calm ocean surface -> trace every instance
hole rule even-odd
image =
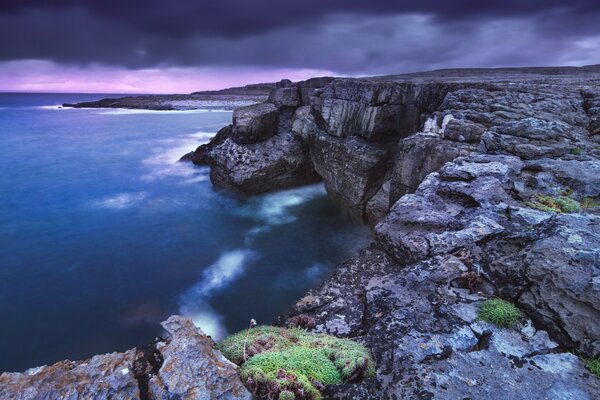
[[[59,103],[100,99],[103,95],[0,94],[0,371],[17,371],[63,359],[80,359],[99,353],[125,350],[146,343],[162,333],[158,322],[175,313],[191,316],[200,327],[217,338],[245,327],[251,317],[269,324],[305,292],[329,275],[335,266],[369,241],[369,232],[338,211],[320,184],[251,198],[216,191],[210,185],[208,169],[176,162],[179,157],[207,140],[231,119],[231,111],[158,112],[117,110],[69,110],[50,107]]]

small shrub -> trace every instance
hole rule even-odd
[[[578,202],[569,197],[560,195],[562,196],[553,197],[539,194],[535,196],[535,201],[526,202],[529,207],[538,209],[542,211],[560,213],[570,213],[575,212],[580,210],[580,206]]]
[[[243,331],[228,337],[219,343],[218,347],[229,360],[241,366],[241,379],[256,397],[283,400],[293,399],[300,400],[305,399],[316,400],[321,399],[321,393],[325,385],[332,384],[350,383],[374,375],[375,363],[368,350],[364,346],[350,340],[337,338],[329,335],[310,333],[298,328],[287,328],[260,326],[248,331]]]
[[[584,362],[587,368],[593,373],[600,378],[600,358],[595,358],[597,359],[588,359],[584,360]]]
[[[584,197],[581,202],[581,208],[585,209],[594,208],[598,206],[598,202],[592,198],[590,197]]]
[[[494,324],[499,327],[504,328],[509,328],[515,325],[518,320],[523,316],[522,312],[512,304],[506,301],[499,299],[490,299],[483,302],[479,307],[478,316],[479,319]]]

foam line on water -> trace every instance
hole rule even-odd
[[[210,335],[217,340],[225,336],[227,332],[223,324],[222,319],[210,306],[208,302],[212,294],[227,287],[244,273],[246,265],[254,256],[254,252],[244,249],[237,249],[222,253],[220,257],[203,272],[202,279],[181,296],[179,303],[179,312],[183,315],[191,317],[195,324],[201,328],[204,332]]]
[[[99,200],[93,202],[92,205],[94,208],[111,209],[123,209],[130,208],[142,202],[147,196],[147,192],[138,192],[130,193],[124,192],[111,196],[105,197]]]

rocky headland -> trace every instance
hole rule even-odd
[[[310,329],[356,340],[370,348],[377,364],[376,376],[361,382],[327,387],[325,398],[344,399],[600,399],[600,380],[585,365],[584,359],[600,358],[600,66],[577,68],[543,68],[439,71],[363,79],[318,78],[296,83],[282,81],[270,92],[267,101],[234,110],[232,125],[222,128],[212,140],[182,159],[210,167],[213,185],[253,194],[322,181],[330,195],[352,215],[373,227],[374,242],[338,268],[334,275],[297,302],[288,315],[279,317],[279,325],[294,325],[299,320],[311,320]],[[233,368],[190,321],[175,316],[164,324],[169,337],[147,347],[77,362],[68,362],[0,376],[0,399],[65,398],[227,399],[249,398]],[[512,328],[500,328],[477,317],[480,305],[489,298],[502,298],[516,305],[525,314]]]
[[[231,109],[244,104],[251,104],[266,101],[270,92],[275,86],[275,84],[265,83],[263,84],[252,84],[242,87],[238,87],[212,91],[201,91],[188,94],[155,95],[135,96],[129,96],[117,98],[106,98],[96,101],[76,103],[65,103],[62,107],[73,108],[106,108],[137,109],[163,111],[180,111],[202,109]]]

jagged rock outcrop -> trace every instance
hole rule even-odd
[[[334,275],[318,288],[311,291],[297,303],[291,315],[309,315],[315,319],[316,331],[330,333],[359,340],[372,350],[378,363],[377,377],[355,385],[329,387],[325,398],[338,399],[393,399],[397,398],[424,399],[530,399],[533,392],[539,399],[595,399],[600,388],[600,381],[586,370],[581,360],[572,354],[561,352],[557,343],[551,340],[546,332],[535,328],[529,320],[523,319],[515,329],[501,329],[477,319],[477,308],[486,295],[471,292],[463,278],[474,266],[465,254],[437,256],[404,268],[378,245],[373,244],[340,267]],[[487,291],[484,284],[479,289]]]
[[[29,369],[23,373],[3,373],[0,377],[0,398],[4,400],[87,399],[126,400],[140,399],[157,400],[177,399],[186,400],[217,400],[252,399],[251,395],[240,381],[236,366],[230,362],[215,348],[212,340],[196,328],[190,319],[177,316],[172,316],[162,324],[168,335],[167,339],[145,347],[131,350],[124,353],[115,353],[96,356],[88,360],[76,361],[62,361],[52,365]]]

